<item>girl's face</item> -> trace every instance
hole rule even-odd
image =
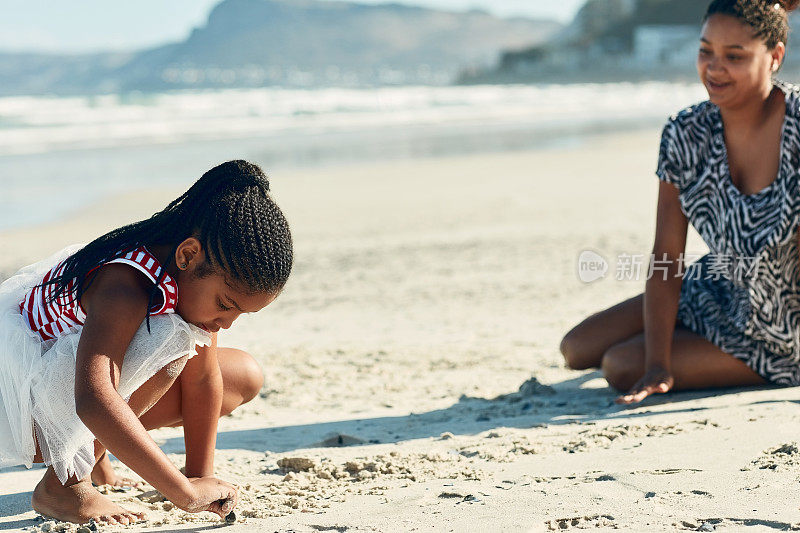
[[[278,294],[268,293],[252,293],[231,279],[223,271],[206,273],[202,266],[206,260],[205,255],[195,238],[186,241],[195,241],[196,246],[185,248],[181,245],[176,253],[177,265],[187,265],[177,272],[176,281],[178,285],[178,301],[176,312],[186,321],[211,332],[229,328],[242,313],[254,313],[264,308],[276,298]]]
[[[707,91],[711,102],[721,107],[736,108],[758,99],[763,100],[765,92],[768,95],[772,87],[771,77],[780,65],[785,52],[785,45],[779,42],[773,50],[768,49],[763,39],[755,36],[752,28],[734,17],[727,15],[716,14],[709,17],[703,27],[697,62],[699,76]]]

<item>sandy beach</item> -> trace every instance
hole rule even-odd
[[[671,393],[630,408],[620,407],[599,373],[567,370],[557,348],[564,333],[584,316],[644,290],[644,280],[616,280],[619,254],[649,254],[654,231],[657,182],[654,174],[660,133],[657,129],[594,136],[564,148],[270,172],[273,192],[293,227],[297,264],[283,295],[262,313],[241,318],[219,343],[248,350],[262,365],[267,378],[259,398],[219,422],[217,476],[237,484],[243,496],[231,531],[488,531],[608,530],[639,531],[767,531],[800,529],[797,483],[800,476],[800,406],[796,389],[763,388]],[[175,189],[114,196],[56,223],[0,233],[0,278],[70,243],[87,241],[112,228],[153,214],[182,191]],[[56,531],[65,526],[37,520],[29,497],[43,470],[0,470],[0,531]],[[216,516],[184,514],[159,498],[136,490],[110,494],[116,502],[147,512],[149,522],[128,529],[146,531],[209,530],[220,524]],[[592,250],[609,261],[607,277],[588,284],[577,278],[577,258],[582,250]],[[184,462],[181,429],[153,431],[152,435],[178,466]],[[706,249],[693,231],[686,250],[700,254]]]

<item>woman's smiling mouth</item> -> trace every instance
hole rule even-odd
[[[734,83],[728,82],[721,83],[707,78],[706,81],[706,85],[710,90],[715,91],[720,91],[725,89],[729,87]]]

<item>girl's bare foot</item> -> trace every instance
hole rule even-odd
[[[98,492],[87,478],[64,487],[60,482],[51,466],[48,468],[44,476],[35,489],[32,496],[32,508],[42,515],[59,520],[82,524],[86,523],[93,519],[97,522],[128,525],[145,519],[143,514],[126,510],[113,502]]]
[[[129,487],[138,488],[144,485],[143,483],[129,478],[118,476],[115,471],[106,452],[104,452],[100,459],[97,461],[91,474],[91,481],[95,486],[108,485],[115,487]]]

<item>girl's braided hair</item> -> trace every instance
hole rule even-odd
[[[202,276],[221,269],[249,291],[278,293],[284,286],[290,274],[293,259],[292,240],[288,224],[282,212],[270,197],[268,178],[259,166],[242,160],[236,160],[221,164],[208,171],[182,195],[152,217],[114,230],[96,239],[68,258],[62,274],[42,284],[55,286],[50,296],[51,300],[62,297],[78,301],[97,273],[94,269],[127,251],[143,245],[172,245],[172,251],[167,261],[172,263],[178,245],[189,237],[196,236],[205,250],[207,264],[197,271]],[[149,311],[155,297],[159,294],[158,285],[164,278],[166,265],[162,265],[161,275],[151,290],[147,319],[149,328]]]
[[[732,16],[750,26],[755,30],[755,36],[764,39],[768,49],[773,49],[779,41],[786,44],[789,32],[788,13],[798,7],[800,0],[712,0],[703,19],[704,23],[711,15],[720,14]]]

